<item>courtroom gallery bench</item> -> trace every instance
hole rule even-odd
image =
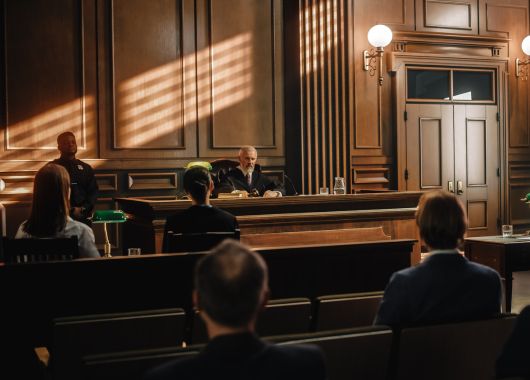
[[[376,326],[302,334],[286,335],[264,338],[274,343],[286,345],[297,344],[316,344],[324,351],[329,380],[369,379],[374,380],[416,379],[489,380],[494,379],[494,369],[495,361],[512,329],[515,319],[515,315],[501,315],[490,319],[412,327],[393,330],[386,326]],[[154,366],[173,359],[197,354],[204,346],[191,346],[186,348],[176,347],[169,348],[101,354],[83,357],[83,371],[86,380],[120,379],[129,380],[141,379],[144,372]]]
[[[0,316],[1,326],[10,326],[9,335],[0,344],[9,344],[10,339],[25,339],[30,347],[51,346],[51,322],[54,318],[81,315],[182,307],[187,311],[191,310],[191,295],[193,284],[193,271],[196,261],[206,253],[195,253],[163,254],[93,259],[81,259],[72,261],[33,263],[0,266],[0,286],[3,290],[2,299],[3,311]],[[259,251],[269,267],[271,298],[285,298],[306,297],[312,299],[323,295],[371,291],[378,291],[384,288],[393,272],[410,266],[410,256],[415,240],[403,239],[358,243],[284,247],[263,249]]]

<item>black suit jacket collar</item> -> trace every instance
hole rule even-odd
[[[268,346],[265,342],[261,340],[254,334],[250,332],[243,333],[233,334],[219,336],[210,341],[205,348],[202,353],[209,356],[211,355],[217,358],[222,357],[236,356],[240,357],[247,356],[251,356],[261,352]]]

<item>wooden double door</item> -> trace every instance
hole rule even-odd
[[[500,188],[500,171],[498,123],[498,109],[496,105],[458,104],[428,104],[406,103],[406,163],[405,178],[406,190],[418,190],[443,189],[454,193],[461,200],[467,211],[469,222],[468,236],[493,235],[497,234],[500,214],[499,202]]]

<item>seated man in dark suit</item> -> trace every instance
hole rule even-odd
[[[440,190],[424,194],[420,199],[416,216],[416,222],[419,228],[421,238],[430,250],[429,257],[417,266],[405,269],[393,274],[387,286],[374,324],[395,325],[404,325],[456,321],[491,317],[500,312],[501,292],[501,282],[498,273],[491,268],[469,261],[457,251],[458,243],[463,239],[467,226],[467,221],[463,207],[454,195]]]
[[[230,169],[223,180],[216,189],[216,193],[229,192],[236,190],[243,190],[252,195],[267,197],[280,197],[285,194],[285,189],[281,184],[277,183],[262,173],[260,167],[257,163],[257,150],[251,146],[243,146],[239,152],[239,166]]]
[[[517,319],[511,335],[506,342],[500,355],[496,363],[496,378],[500,379],[505,378],[519,378],[530,379],[530,306],[526,306],[520,313]]]
[[[168,217],[166,221],[163,244],[163,252],[170,252],[168,232],[177,233],[224,232],[234,232],[239,227],[235,216],[210,204],[210,196],[213,189],[213,182],[207,169],[201,166],[194,166],[185,171],[184,177],[184,188],[192,202],[192,206],[186,210]]]
[[[146,380],[179,379],[209,379],[224,380],[252,379],[256,380],[267,379],[284,380],[300,379],[309,380],[326,378],[325,367],[321,351],[315,346],[280,346],[269,344],[259,339],[253,332],[258,313],[266,303],[268,298],[268,277],[266,264],[260,256],[234,240],[226,240],[198,262],[195,272],[195,289],[193,295],[194,303],[206,325],[210,341],[203,351],[193,358],[173,361],[158,367],[146,374]]]

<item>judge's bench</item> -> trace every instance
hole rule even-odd
[[[418,231],[415,223],[414,215],[421,192],[389,192],[381,193],[335,195],[305,195],[276,198],[250,198],[212,199],[211,204],[236,215],[241,231],[241,241],[255,248],[276,247],[297,244],[299,240],[322,239],[325,243],[398,239],[419,239]],[[162,251],[162,244],[165,222],[167,216],[180,212],[191,206],[190,200],[165,200],[141,198],[117,198],[118,207],[128,214],[128,220],[123,226],[121,239],[124,252],[131,247],[140,247],[144,253],[158,253]],[[420,261],[420,245],[416,242],[411,259],[412,265]]]

